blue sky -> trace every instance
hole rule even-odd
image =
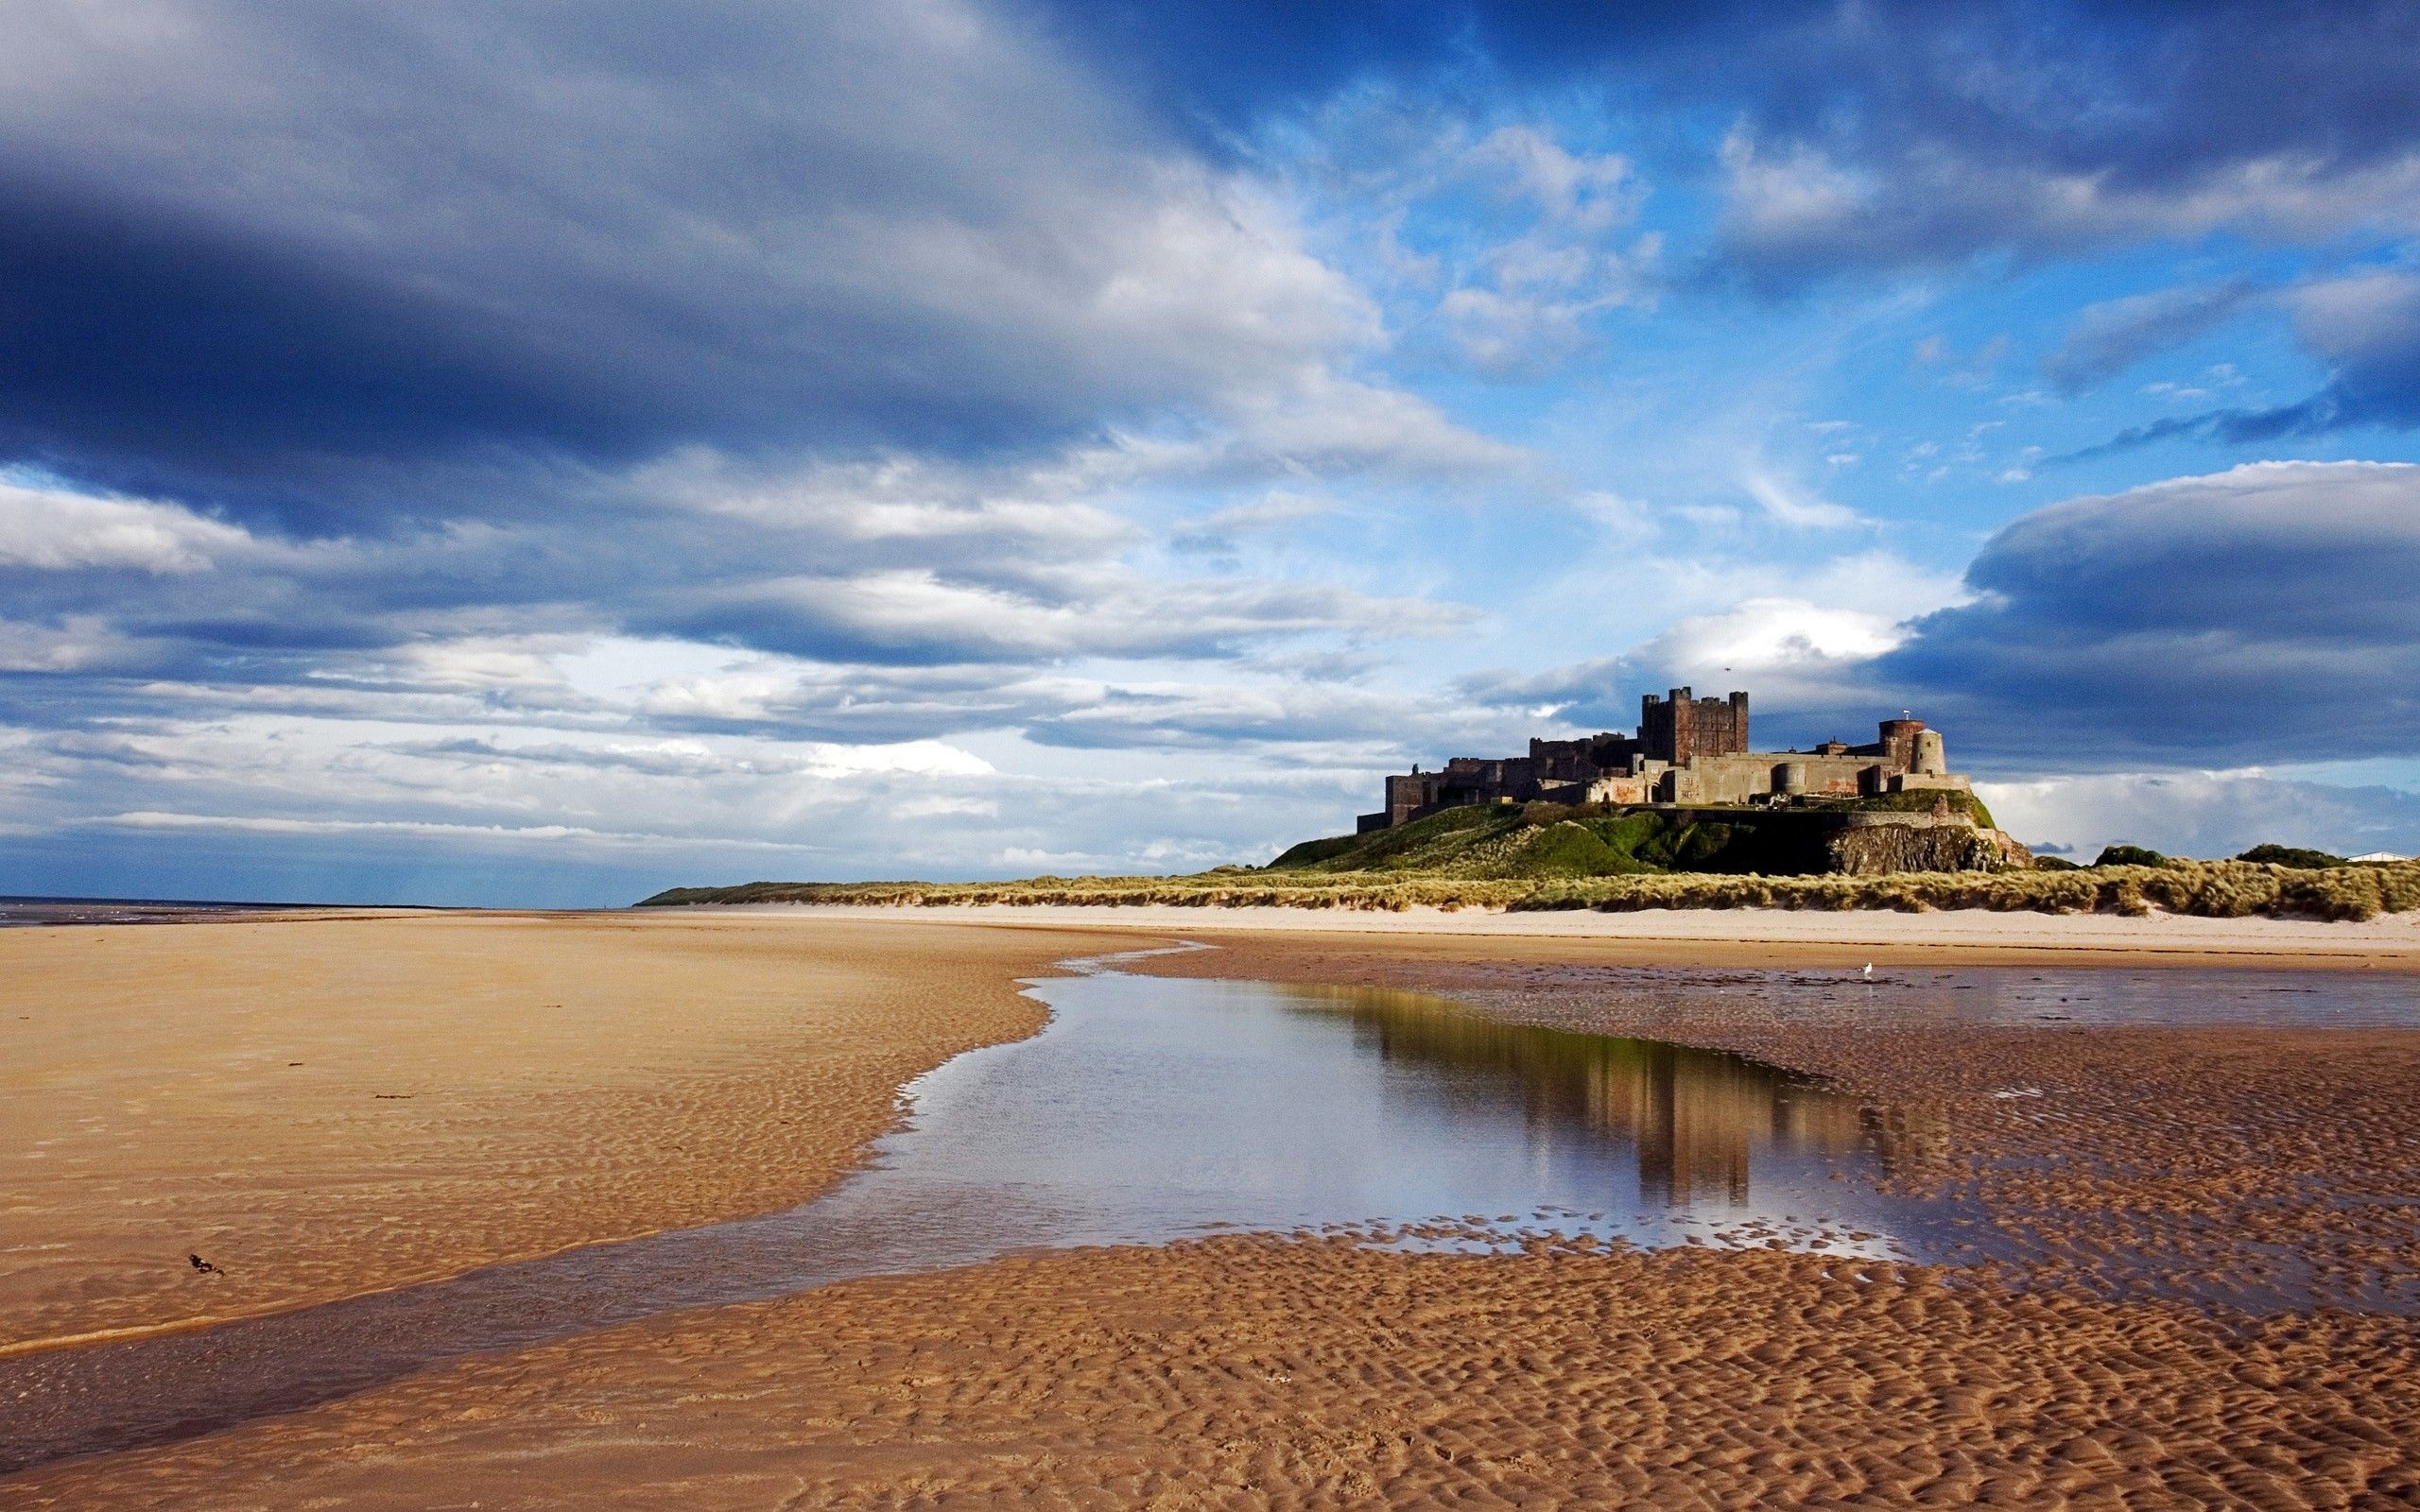
[[[2260,840],[2420,850],[2420,21],[2408,6],[1632,7],[977,4],[460,5],[314,10],[233,0],[10,7],[0,45],[0,890],[558,904],[616,902],[676,882],[1196,868],[1347,827],[1386,769],[1633,721],[1641,691],[1750,689],[1760,745],[1860,733],[1905,707],[1931,720],[2020,839],[2083,853],[2118,839],[2214,855]]]

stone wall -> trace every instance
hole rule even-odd
[[[1877,765],[1871,756],[1827,756],[1795,753],[1757,753],[1713,756],[1701,754],[1685,765],[1656,776],[1655,800],[1686,803],[1744,803],[1778,790],[1794,771],[1800,782],[1797,791],[1808,796],[1853,797],[1880,789],[1868,783],[1865,775]]]

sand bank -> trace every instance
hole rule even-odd
[[[1874,961],[1983,964],[2056,958],[2070,963],[2290,966],[2420,971],[2420,914],[2387,915],[2362,922],[2243,918],[2069,916],[1966,910],[1909,914],[1874,911],[1814,912],[1765,909],[1522,912],[1415,908],[1393,912],[1275,907],[1002,905],[889,907],[763,904],[667,909],[664,913],[763,919],[896,919],[1132,930],[1161,936],[1212,938],[1239,932],[1398,939],[1425,936],[1581,942],[1602,957],[1649,963],[1711,962],[1837,964]]]
[[[410,915],[0,932],[0,1346],[240,1315],[441,1276],[481,1263],[794,1204],[826,1186],[893,1117],[898,1085],[963,1048],[1032,1032],[1044,1015],[1013,984],[1102,940],[1101,936],[835,924],[810,931],[766,931],[692,918]],[[199,1253],[222,1272],[199,1274],[186,1257]]]

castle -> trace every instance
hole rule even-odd
[[[1442,770],[1389,776],[1382,811],[1357,816],[1359,833],[1388,828],[1451,807],[1505,802],[1707,805],[1789,802],[1802,798],[1861,797],[1905,792],[1969,790],[1968,778],[1947,772],[1942,735],[1915,718],[1883,719],[1876,743],[1854,747],[1831,740],[1807,751],[1751,752],[1748,695],[1735,690],[1725,698],[1697,698],[1687,687],[1643,696],[1636,734],[1603,733],[1573,740],[1530,740],[1528,756],[1498,759],[1453,758]]]

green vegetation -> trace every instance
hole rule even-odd
[[[2315,850],[2263,843],[2243,852],[2236,859],[2246,862],[2311,869],[2343,867],[2353,864],[2344,857]]]
[[[1603,877],[1670,871],[1800,871],[1822,866],[1821,850],[1810,851],[1807,827],[1733,809],[1629,809],[1537,803],[1456,808],[1370,834],[1315,840],[1293,847],[1271,863],[1267,871],[1319,873],[1416,873],[1426,877],[1486,880]]]
[[[2104,848],[2092,864],[2095,868],[2120,867],[2156,867],[2168,865],[2169,858],[2155,850],[2133,845],[2113,845]]]
[[[1524,909],[1585,907],[1610,911],[1660,907],[1886,908],[1911,911],[1958,908],[2140,916],[2155,910],[2204,917],[2298,917],[2355,920],[2420,908],[2420,863],[2391,863],[2317,870],[2231,861],[2171,860],[2153,867],[2121,866],[1994,872],[1900,873],[1876,877],[1656,877],[1548,885],[1516,905]]]

